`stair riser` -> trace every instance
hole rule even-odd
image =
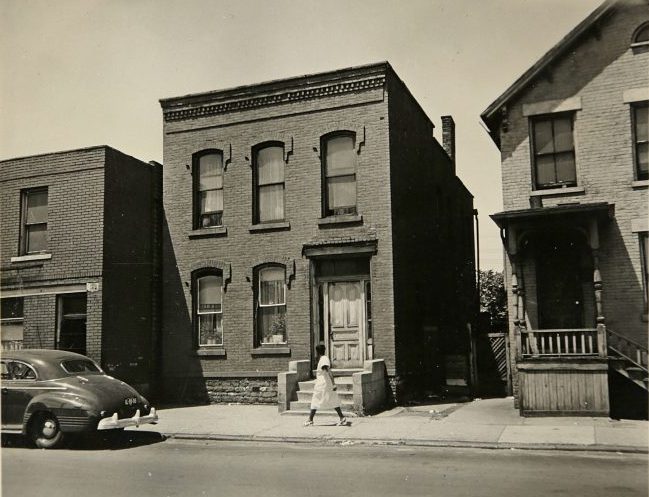
[[[298,401],[310,402],[313,396],[313,392],[307,392],[297,391]],[[353,402],[353,392],[338,392],[341,402]]]

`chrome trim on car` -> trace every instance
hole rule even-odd
[[[140,424],[155,423],[158,421],[158,417],[155,408],[151,408],[150,414],[142,416],[140,414],[140,410],[138,409],[133,417],[127,418],[119,419],[117,413],[114,413],[111,417],[102,419],[98,422],[97,430],[102,430],[122,428],[130,426],[139,426]]]

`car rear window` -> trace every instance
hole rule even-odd
[[[92,361],[80,359],[72,359],[63,361],[62,361],[61,365],[64,370],[69,374],[90,373],[103,373]]]

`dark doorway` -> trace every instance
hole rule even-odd
[[[86,353],[86,308],[87,310],[86,293],[81,294],[76,294],[60,295],[59,300],[58,343],[57,348],[63,350],[74,352],[85,355]]]
[[[545,236],[537,238],[536,270],[539,329],[577,329],[585,327],[584,279],[593,274],[589,269],[592,263],[582,238],[570,232],[564,232],[550,237]]]

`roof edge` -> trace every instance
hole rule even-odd
[[[582,36],[594,24],[610,13],[613,8],[617,5],[618,0],[606,0],[599,6],[549,50],[511,85],[479,115],[492,133],[495,131],[492,127],[494,115],[500,108],[517,95],[523,89],[550,64]]]

